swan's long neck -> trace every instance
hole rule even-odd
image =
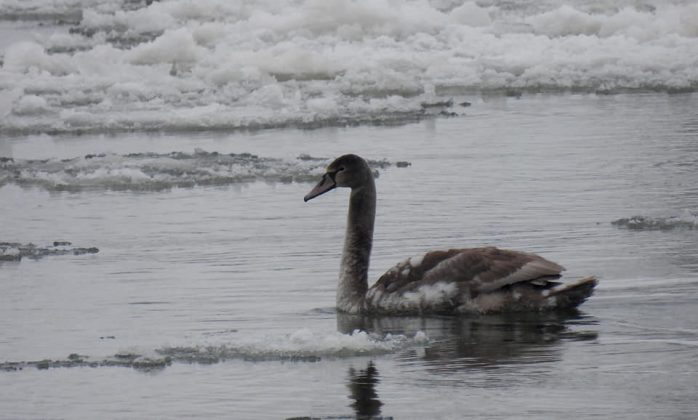
[[[353,188],[351,192],[346,234],[337,292],[337,307],[340,311],[352,313],[360,313],[368,287],[368,272],[373,236],[376,206],[376,192],[373,177],[369,177],[369,181],[359,187]]]

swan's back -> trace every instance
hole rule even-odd
[[[563,267],[534,254],[489,247],[485,248],[455,249],[443,251],[431,251],[421,256],[410,258],[398,264],[383,275],[368,292],[364,304],[364,310],[369,312],[384,313],[483,313],[509,311],[535,311],[575,307],[583,302],[592,292],[597,280],[586,278],[574,283],[564,284],[554,281],[560,278]]]

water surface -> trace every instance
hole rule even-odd
[[[698,377],[698,98],[698,6],[687,0],[400,1],[54,0],[0,1],[0,419],[187,418],[393,418],[397,419],[526,418],[695,418]],[[538,253],[565,266],[570,279],[594,274],[601,279],[596,293],[577,313],[455,318],[442,317],[360,318],[335,313],[334,298],[348,194],[337,190],[307,204],[302,199],[333,157],[349,152],[364,155],[378,172],[378,216],[370,278],[375,279],[397,262],[430,249],[491,245]]]
[[[193,185],[148,189],[135,177],[130,187],[113,189],[114,177],[104,175],[86,188],[56,189],[47,184],[21,184],[7,177],[0,188],[3,240],[47,246],[56,241],[70,241],[74,247],[99,247],[99,254],[59,255],[1,263],[0,353],[5,371],[1,372],[3,418],[192,417],[284,418],[350,416],[360,413],[397,418],[527,418],[556,417],[690,418],[697,408],[693,395],[696,384],[698,255],[696,231],[696,98],[694,94],[595,95],[478,98],[466,117],[429,119],[405,125],[198,135],[38,136],[2,140],[4,156],[11,158],[25,180],[39,178],[37,159],[54,159],[61,183],[79,183],[94,170],[78,165],[60,167],[61,159],[82,159],[86,153],[111,155],[111,170],[138,167],[130,153],[149,152],[158,174],[172,166],[171,153],[249,153],[272,160],[257,164],[253,180],[233,179],[220,185],[196,184],[200,172],[173,172],[175,179],[194,179]],[[595,273],[601,280],[597,293],[575,314],[466,318],[402,318],[358,319],[335,314],[333,307],[347,199],[346,191],[335,191],[307,204],[301,200],[322,167],[297,158],[301,154],[329,158],[351,150],[374,160],[411,162],[408,167],[380,166],[378,216],[371,275],[374,279],[399,260],[429,248],[492,245],[536,252],[565,265],[571,278]],[[649,221],[630,229],[613,221],[637,215]],[[89,367],[135,356],[144,363]],[[280,179],[272,169],[297,171],[298,179]],[[657,229],[652,222],[677,223],[674,229]],[[204,159],[197,168],[210,169],[214,164]]]

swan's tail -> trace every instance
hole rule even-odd
[[[598,280],[594,276],[590,276],[568,283],[562,284],[551,289],[549,291],[548,297],[556,297],[556,307],[560,309],[568,309],[575,308],[580,305],[593,294],[595,286],[598,284]]]

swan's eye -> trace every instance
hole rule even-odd
[[[345,170],[346,169],[342,166],[343,167],[338,168],[337,172],[340,172]]]

